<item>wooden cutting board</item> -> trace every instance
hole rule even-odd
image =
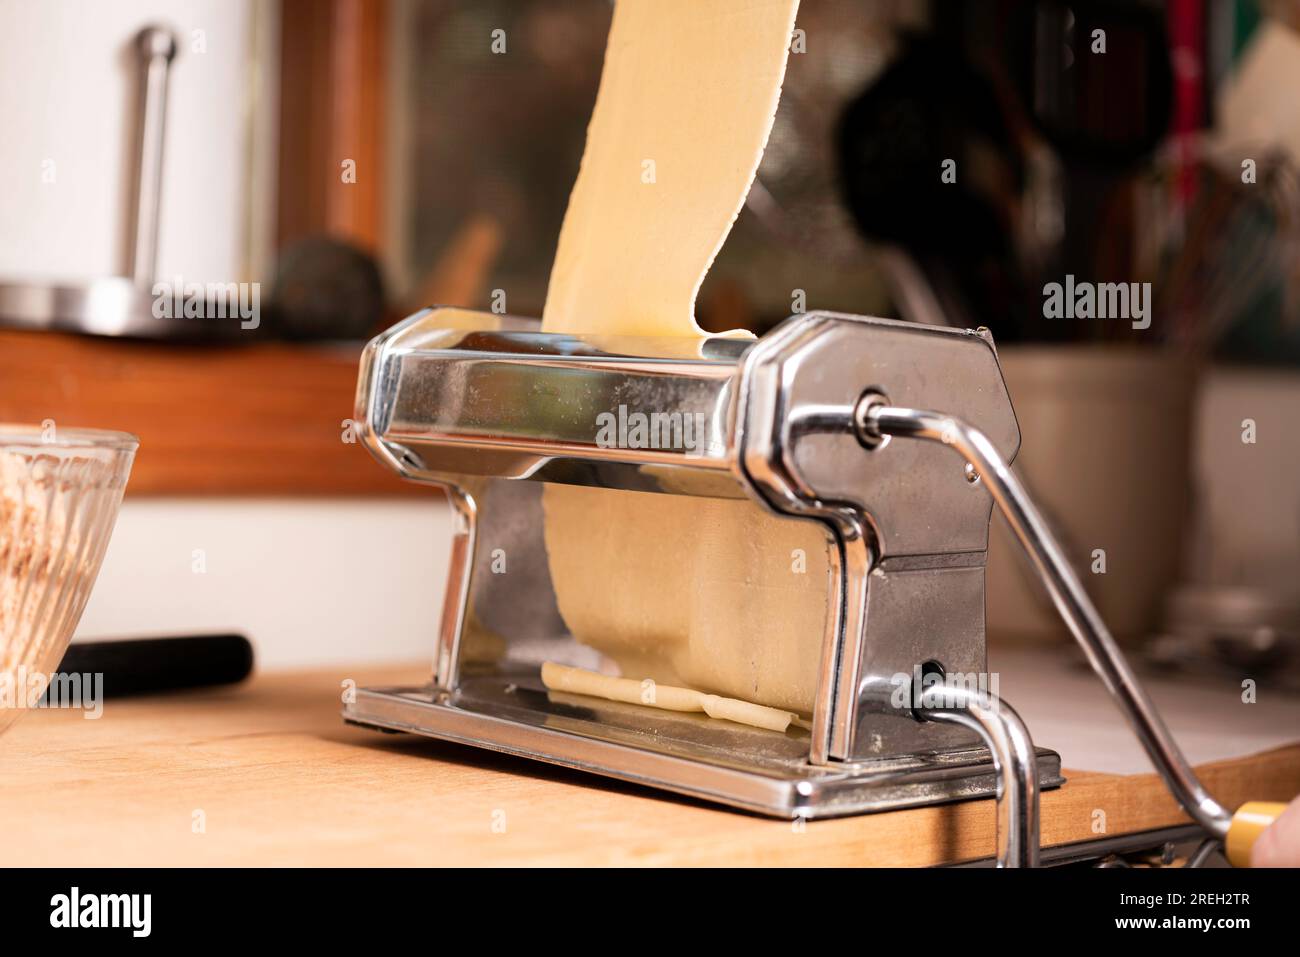
[[[0,738],[0,762],[7,786],[0,790],[0,819],[6,823],[0,865],[874,865],[931,865],[989,856],[994,849],[994,806],[990,800],[791,825],[532,762],[406,735],[387,735],[344,725],[338,716],[344,680],[373,684],[419,681],[423,669],[345,669],[260,675],[244,685],[227,689],[106,702],[101,719],[88,721],[75,711],[34,711]],[[1042,797],[1042,837],[1048,846],[1091,839],[1101,810],[1111,836],[1185,822],[1156,776],[1066,772],[1069,784]],[[1201,769],[1209,788],[1229,807],[1249,799],[1285,800],[1300,792],[1300,744],[1249,757],[1216,762]]]

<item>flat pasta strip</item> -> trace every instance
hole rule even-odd
[[[708,694],[691,689],[658,684],[649,678],[641,680],[609,676],[585,669],[571,667],[548,661],[543,664],[541,674],[543,683],[549,690],[590,696],[612,701],[681,712],[701,712],[713,718],[784,733],[792,724],[807,728],[807,723],[794,713],[735,699]]]

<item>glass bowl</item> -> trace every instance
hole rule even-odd
[[[86,429],[41,428],[0,424],[0,733],[38,699],[61,660],[93,588],[113,528],[139,440],[125,433]]]

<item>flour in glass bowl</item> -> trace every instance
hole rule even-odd
[[[29,674],[45,674],[57,667],[89,596],[112,528],[134,451],[29,441],[7,444],[0,435],[0,682],[7,681],[11,688],[23,686]],[[0,710],[0,730],[16,717],[10,710]]]
[[[58,494],[55,462],[34,460],[36,455],[0,450],[0,639],[0,671],[13,671],[21,664],[30,664],[40,638],[35,633],[38,623],[49,615],[53,596],[62,589],[69,575],[75,574],[75,567],[62,567],[60,548],[68,532],[66,499]]]

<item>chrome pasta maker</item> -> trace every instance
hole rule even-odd
[[[1182,756],[1008,464],[1019,449],[1018,429],[990,333],[823,312],[794,315],[761,339],[622,338],[542,333],[535,321],[447,308],[421,311],[371,341],[362,357],[354,421],[373,456],[405,478],[444,489],[454,511],[455,529],[430,682],[420,687],[360,688],[343,709],[349,723],[425,735],[577,768],[767,815],[816,818],[997,795],[999,863],[1032,864],[1039,860],[1038,792],[1061,784],[1059,755],[1036,747],[1015,711],[986,687],[951,677],[985,675],[984,572],[992,505],[1000,506],[1066,621],[1186,811],[1214,838],[1225,837],[1232,816],[1205,791]],[[538,674],[544,660],[595,668],[595,652],[572,639],[559,616],[542,536],[541,483],[740,499],[792,521],[816,523],[825,534],[831,572],[815,702],[808,728],[781,733],[698,716],[546,691]],[[689,415],[704,431],[692,447],[622,448],[599,440],[600,415],[621,409]],[[509,575],[491,574],[490,562],[500,552],[512,556]],[[494,650],[484,657],[466,650],[484,637]]]

